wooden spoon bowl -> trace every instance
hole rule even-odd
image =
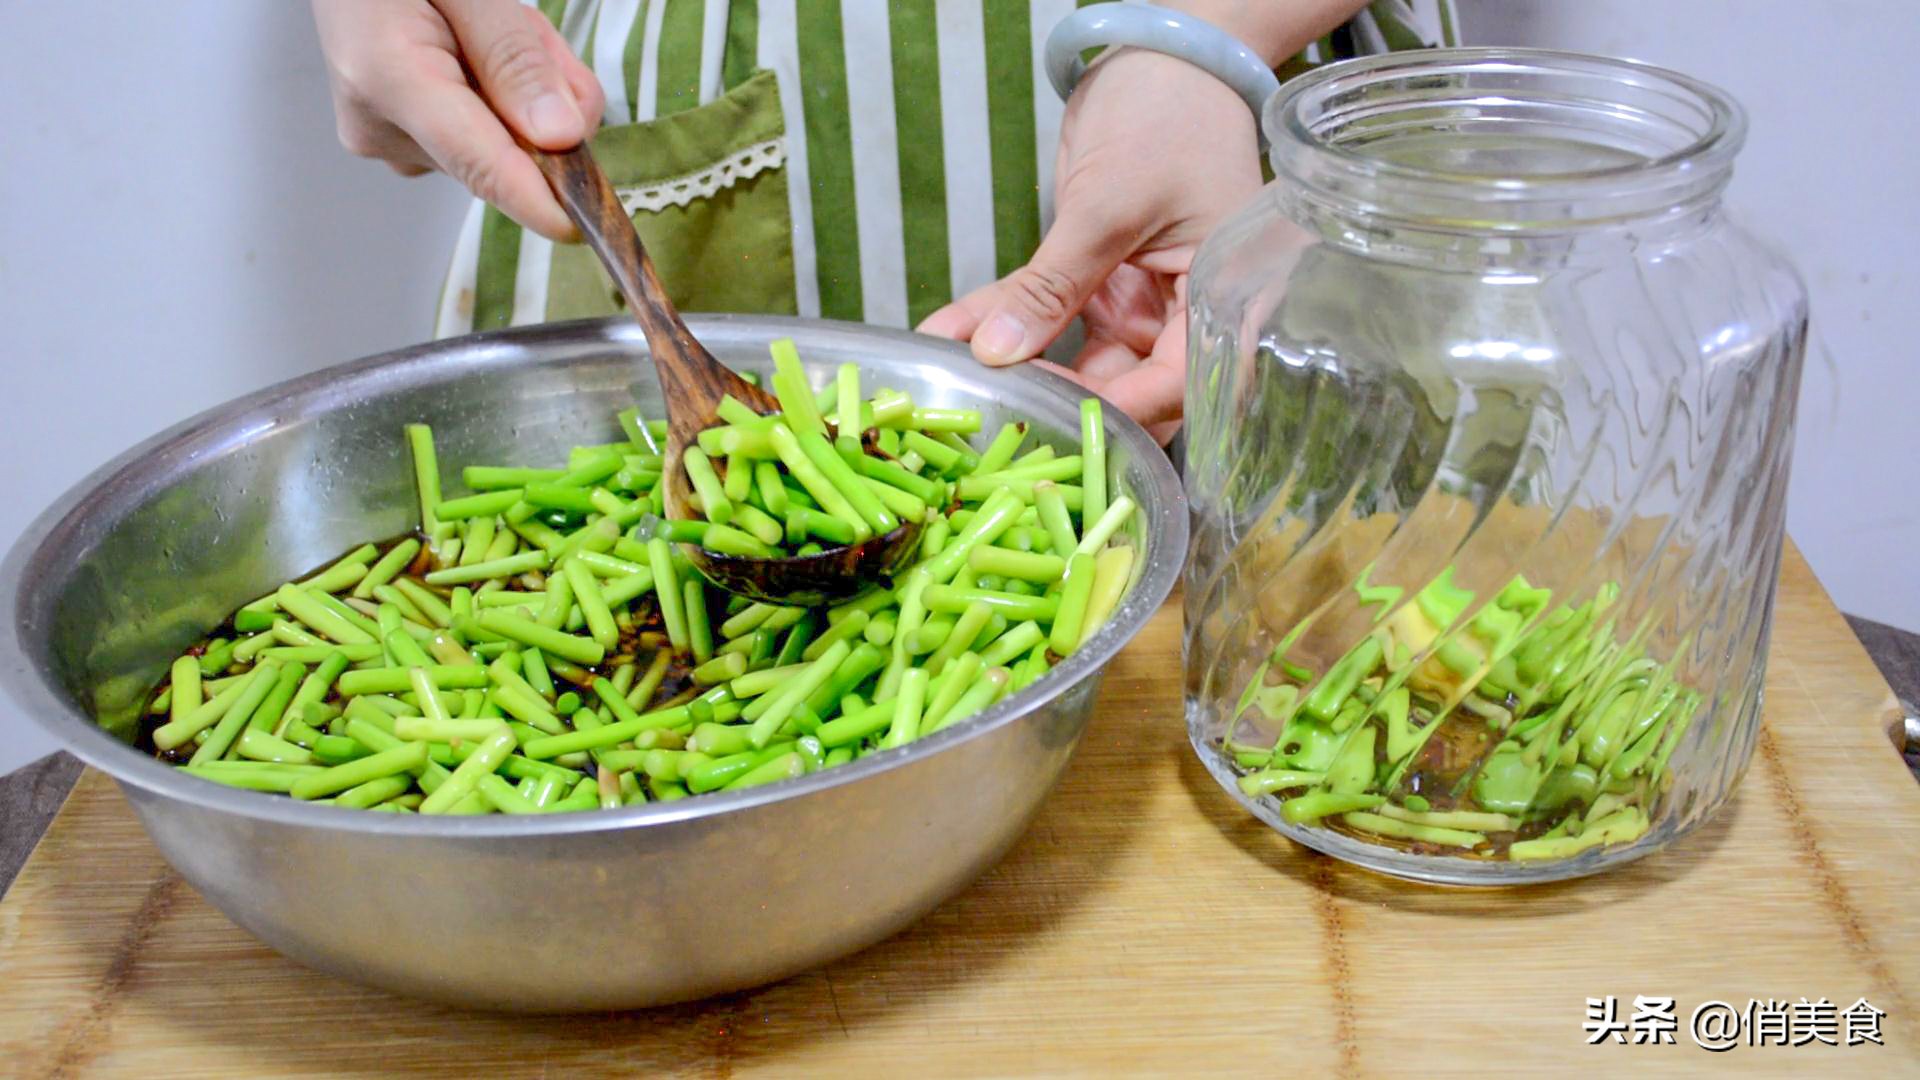
[[[767,560],[723,555],[695,548],[692,558],[709,580],[730,593],[771,604],[813,606],[846,600],[876,586],[891,586],[894,577],[910,563],[916,551],[920,525],[914,522],[861,543],[834,548],[812,555]]]

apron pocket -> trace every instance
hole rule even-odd
[[[604,128],[592,140],[593,150],[630,213],[675,305],[685,311],[797,314],[784,124],[775,73],[763,70],[714,101],[652,121]],[[625,309],[624,302],[593,254],[580,244],[556,245],[549,273],[546,318],[550,321],[611,315]]]

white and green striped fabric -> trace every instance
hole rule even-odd
[[[1041,70],[1041,50],[1049,30],[1081,0],[540,0],[538,5],[598,76],[607,97],[605,128],[674,124],[676,117],[721,107],[759,71],[772,70],[778,82],[778,143],[694,155],[666,181],[628,200],[644,232],[667,224],[643,220],[667,202],[727,198],[730,185],[763,169],[782,169],[792,258],[768,258],[764,269],[791,275],[791,304],[771,305],[802,314],[907,327],[949,300],[1023,265],[1051,217],[1052,165],[1063,108]],[[458,238],[436,325],[437,336],[544,321],[585,310],[553,293],[570,278],[554,274],[554,244],[522,231],[497,211],[475,204]],[[1454,42],[1453,0],[1375,0],[1356,19],[1311,47],[1282,71],[1352,55]],[[738,259],[739,273],[759,271]]]

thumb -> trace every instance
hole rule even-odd
[[[1131,230],[1099,215],[1062,205],[1061,213],[1028,263],[962,303],[980,316],[970,338],[975,357],[984,363],[999,366],[1031,359],[1054,341],[1134,247]]]
[[[545,43],[546,18],[536,9],[513,0],[435,0],[435,5],[453,30],[462,54],[490,105],[517,134],[541,149],[560,150],[575,146],[591,134],[564,72]]]

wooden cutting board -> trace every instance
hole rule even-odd
[[[0,1073],[30,1076],[593,1076],[626,1073],[871,1075],[1156,1074],[1364,1075],[1754,1071],[1788,1074],[1920,1075],[1920,865],[1913,856],[1920,792],[1889,740],[1898,715],[1890,692],[1798,554],[1789,552],[1776,619],[1765,730],[1745,784],[1723,813],[1672,850],[1598,879],[1511,891],[1436,890],[1379,878],[1291,845],[1241,811],[1201,769],[1186,746],[1177,679],[1179,612],[1170,605],[1115,664],[1082,749],[1031,832],[1000,867],[911,930],[846,961],[762,990],[647,1013],[561,1018],[476,1016],[403,1001],[308,972],[257,944],[202,901],[155,853],[109,781],[88,774],[0,907]],[[1805,998],[1846,1008],[1862,997],[1883,1012],[1881,1045],[1739,1046],[1713,1054],[1694,1044],[1687,1019],[1702,1002]],[[1586,998],[1614,995],[1625,1020],[1637,995],[1677,998],[1675,1045],[1587,1045]]]

